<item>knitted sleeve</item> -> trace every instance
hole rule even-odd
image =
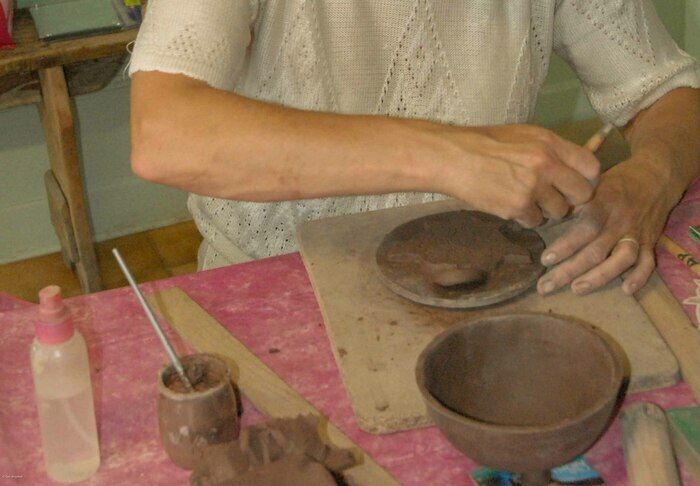
[[[593,107],[603,119],[621,126],[628,122],[637,112],[649,106],[668,92],[679,87],[691,87],[700,88],[700,69],[696,60],[678,48],[660,21],[650,0],[559,0],[555,15],[554,32],[554,48],[576,72]]]
[[[251,29],[255,7],[250,0],[151,0],[138,34],[129,68],[130,75],[137,71],[156,71],[181,74],[203,81],[216,88],[228,90],[232,89],[244,63],[246,50],[251,40]]]

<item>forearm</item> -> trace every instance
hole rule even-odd
[[[300,199],[339,195],[438,190],[431,174],[438,172],[440,161],[428,154],[437,139],[424,129],[427,123],[372,116],[348,116],[296,110],[257,101],[209,88],[205,84],[182,77],[164,87],[160,83],[157,94],[147,79],[139,79],[141,73],[135,73],[132,91],[132,165],[137,173],[147,179],[201,194],[240,200],[265,201]],[[170,102],[167,106],[162,103],[163,98]]]
[[[632,156],[636,163],[643,163],[653,174],[661,184],[667,185],[675,198],[679,198],[690,183],[700,176],[700,90],[689,88],[679,88],[668,93],[647,109],[638,114],[623,131],[630,144]]]

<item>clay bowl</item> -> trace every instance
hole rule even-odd
[[[624,360],[593,327],[573,320],[546,314],[524,313],[482,318],[452,327],[436,337],[420,355],[416,370],[417,381],[432,419],[445,436],[458,450],[479,463],[495,468],[523,474],[527,484],[544,484],[551,468],[566,463],[592,446],[611,422],[624,377]]]
[[[238,434],[238,423],[237,404],[231,381],[229,367],[222,359],[206,354],[194,354],[180,358],[186,373],[194,384],[191,372],[194,366],[200,371],[199,375],[206,377],[204,386],[195,386],[195,391],[189,392],[185,391],[172,365],[168,365],[159,371],[157,385],[159,394],[158,401],[158,418],[161,441],[166,452],[173,462],[184,469],[195,469],[209,446],[234,441]]]

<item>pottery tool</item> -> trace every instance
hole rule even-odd
[[[682,262],[697,275],[700,275],[700,261],[694,258],[693,254],[684,249],[673,240],[664,234],[662,234],[657,243],[665,249],[680,261]]]
[[[583,147],[594,153],[598,151],[598,150],[615,127],[612,123],[606,123],[592,136],[584,143]],[[551,219],[546,221],[540,228],[546,228],[560,224],[570,220],[574,218],[578,209],[574,207],[569,209],[570,210],[568,215],[561,219]],[[599,178],[597,178],[590,182],[595,186],[598,186]]]
[[[149,321],[165,350],[182,383],[185,385],[188,391],[194,391],[192,384],[186,375],[181,362],[164,332],[163,331],[148,304],[144,298],[129,269],[116,248],[113,248],[112,252],[120,268],[136,296],[144,311]]]
[[[700,406],[694,406],[685,408],[671,409],[666,411],[666,415],[671,433],[671,437],[676,454],[687,471],[691,474],[698,484],[700,484]]]
[[[385,485],[398,484],[391,476],[367,455],[338,428],[325,418],[318,410],[286,383],[218,322],[179,288],[172,288],[150,294],[148,299],[154,308],[185,341],[190,346],[199,352],[216,355],[228,363],[235,381],[241,392],[254,404],[256,408],[269,417],[295,417],[299,415],[310,414],[319,417],[323,428],[321,435],[328,438],[335,446],[346,449],[352,449],[356,457],[358,465],[344,471],[344,475],[350,484]]]
[[[590,151],[595,153],[600,147],[603,143],[607,137],[615,127],[612,123],[607,123],[601,127],[583,146]]]
[[[622,291],[618,280],[585,297],[574,296],[567,288],[542,298],[533,289],[495,307],[458,311],[416,304],[392,292],[381,281],[376,263],[376,250],[388,231],[412,220],[431,214],[465,209],[465,204],[452,200],[335,217],[308,222],[298,226],[297,241],[321,311],[332,349],[359,426],[372,433],[384,433],[430,425],[430,421],[413,376],[416,359],[425,346],[444,329],[464,321],[492,313],[524,311],[550,312],[577,318],[599,327],[623,348],[630,362],[630,392],[673,385],[679,378],[678,363],[636,300]],[[536,232],[548,243],[567,230],[569,222]],[[667,301],[652,298],[648,304],[663,307],[657,313],[663,319],[670,318],[663,308]],[[671,318],[675,329],[679,321],[694,333],[684,313],[680,309],[680,315]],[[653,280],[653,284],[665,288],[660,280]],[[679,305],[669,296],[673,305]]]
[[[629,406],[622,410],[620,424],[624,454],[629,484],[635,486],[663,485],[668,486],[681,485],[669,433],[667,421],[662,409],[651,403],[641,402]]]
[[[657,273],[653,273],[646,285],[634,295],[678,361],[683,379],[689,386],[696,400],[700,401],[700,339],[700,332],[692,325],[683,309],[665,285]]]
[[[647,313],[651,316],[656,327],[678,360],[683,378],[692,390],[696,400],[700,401],[700,332],[688,320],[683,310],[667,289],[657,286],[658,292],[649,289],[648,285],[636,293],[637,297]],[[657,243],[682,262],[696,274],[700,276],[700,263],[688,252],[670,238],[662,234]],[[644,302],[664,302],[664,305],[657,305],[648,310]],[[658,318],[654,318],[654,314],[659,314]],[[652,279],[659,278],[652,275]]]

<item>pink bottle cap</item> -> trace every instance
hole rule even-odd
[[[62,299],[60,286],[52,285],[42,289],[39,293],[39,313],[35,328],[37,340],[43,344],[58,344],[66,341],[73,336],[74,329],[70,314]]]

